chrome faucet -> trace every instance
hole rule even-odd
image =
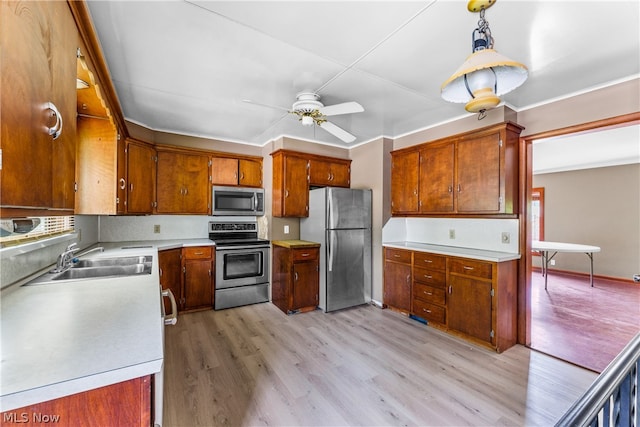
[[[74,254],[79,250],[76,243],[71,243],[58,257],[56,267],[52,272],[56,273],[61,272],[67,270],[71,266]]]

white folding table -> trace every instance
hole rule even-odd
[[[584,253],[590,258],[590,284],[593,288],[593,253],[600,252],[601,248],[597,246],[567,243],[544,241],[532,241],[532,249],[541,253],[542,259],[542,272],[545,279],[545,291],[547,288],[548,264],[558,252],[563,252]],[[554,253],[550,256],[548,255],[552,252]]]

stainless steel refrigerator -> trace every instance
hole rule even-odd
[[[300,239],[320,243],[320,283],[319,308],[327,312],[363,304],[370,302],[372,285],[371,274],[372,269],[371,250],[371,190],[351,189],[331,187],[310,190],[309,198],[309,217],[300,220]]]

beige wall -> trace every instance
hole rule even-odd
[[[377,301],[382,302],[383,296],[383,265],[382,242],[382,228],[390,216],[390,204],[389,200],[390,194],[390,152],[393,147],[393,140],[382,138],[370,143],[351,149],[350,154],[352,160],[351,171],[351,188],[367,188],[372,189],[372,298]]]
[[[544,235],[545,240],[593,245],[601,247],[601,252],[594,255],[594,273],[598,275],[621,278],[631,280],[634,274],[640,274],[640,164],[627,165],[535,175],[533,181],[534,187],[544,187],[545,202]],[[589,273],[589,260],[585,254],[575,254],[559,253],[555,256],[556,264],[554,268],[561,270]],[[539,265],[539,259],[534,259],[535,265]]]

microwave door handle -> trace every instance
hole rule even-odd
[[[254,193],[254,197],[253,195],[254,201],[254,211],[257,212],[258,210],[258,197],[257,193]]]

